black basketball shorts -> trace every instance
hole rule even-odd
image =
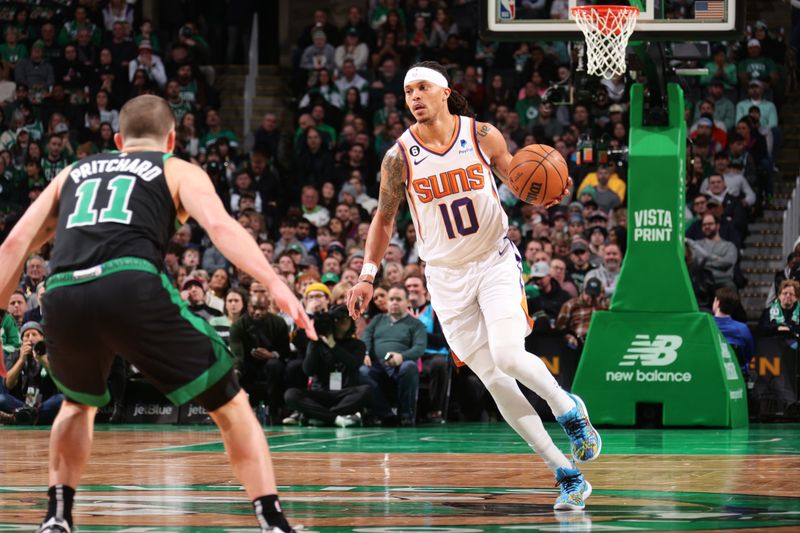
[[[178,406],[196,397],[210,411],[227,403],[240,389],[232,369],[232,357],[225,343],[205,320],[192,314],[165,274],[161,273],[148,261],[137,258],[119,258],[89,269],[55,274],[47,280],[47,288],[42,304],[45,339],[53,378],[59,388],[71,402],[95,406],[105,405],[110,399],[107,380],[114,357],[118,354],[131,363],[160,391]]]

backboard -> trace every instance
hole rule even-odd
[[[745,0],[644,0],[644,9],[640,12],[632,40],[647,41],[711,41],[734,40],[742,38],[745,22]],[[626,2],[593,2],[585,0],[555,0],[551,3],[533,0],[480,0],[481,11],[482,37],[492,40],[532,41],[537,40],[584,40],[568,8],[595,3],[607,3],[626,4]],[[539,4],[556,6],[549,10],[530,8]]]

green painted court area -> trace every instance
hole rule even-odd
[[[367,428],[266,428],[271,449],[284,452],[361,453],[440,453],[529,454],[530,448],[505,424],[489,423],[485,424],[454,424],[397,429]],[[800,424],[769,425],[761,424],[742,429],[730,430],[702,429],[652,430],[632,429],[607,429],[603,431],[603,455],[654,454],[731,455],[785,455],[800,454]],[[223,452],[223,445],[219,442],[153,449],[165,452]],[[568,453],[567,437],[556,423],[546,424],[548,431],[562,450]],[[152,426],[132,426],[126,429],[134,430]]]
[[[800,531],[800,424],[764,424],[736,430],[696,429],[652,430],[602,429],[603,455],[584,469],[595,488],[584,512],[554,512],[551,505],[557,494],[549,473],[508,426],[497,424],[453,424],[407,428],[265,428],[274,456],[283,506],[295,524],[306,524],[305,533],[479,533],[525,531],[561,532],[584,531]],[[226,468],[218,431],[210,426],[98,426],[93,459],[77,498],[75,512],[80,532],[149,533],[216,533],[255,532],[250,504]],[[0,449],[0,532],[32,532],[46,504],[46,433],[40,428],[5,428],[0,428],[0,439],[16,444]],[[564,452],[568,441],[558,426],[546,425]]]

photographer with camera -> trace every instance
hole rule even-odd
[[[371,405],[372,397],[369,385],[359,385],[359,368],[366,354],[366,345],[354,337],[355,325],[344,305],[336,305],[328,312],[319,312],[314,315],[314,322],[318,332],[319,340],[308,343],[302,369],[311,377],[310,389],[289,388],[284,396],[288,408],[297,411],[313,425],[333,425],[347,427],[360,423],[361,419],[360,411]]]
[[[24,324],[21,329],[22,346],[5,361],[8,371],[0,389],[0,411],[9,411],[11,415],[1,415],[0,421],[5,423],[30,424],[52,424],[64,398],[59,392],[51,376],[43,329],[39,323],[30,321]]]
[[[251,405],[256,405],[260,402],[264,402],[270,407],[273,421],[280,420],[279,409],[282,404],[285,387],[284,374],[287,362],[291,355],[289,344],[289,329],[284,320],[278,316],[269,312],[269,298],[264,294],[256,294],[251,296],[247,312],[230,327],[230,346],[235,358],[234,365],[239,375],[241,385],[249,395]]]

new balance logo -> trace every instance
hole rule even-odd
[[[681,346],[683,341],[682,337],[674,335],[658,335],[651,341],[649,335],[636,335],[623,359],[618,366],[633,366],[638,360],[642,366],[666,366],[672,364],[678,357],[677,351]]]

